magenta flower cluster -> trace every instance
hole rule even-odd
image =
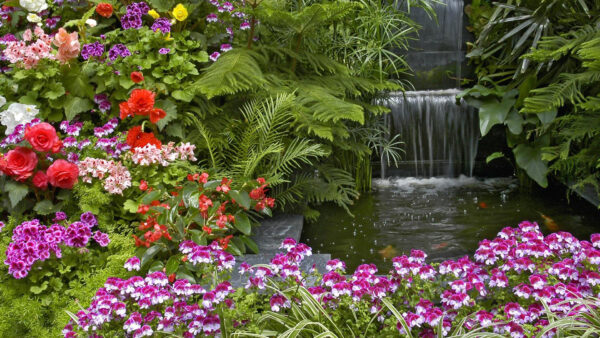
[[[53,253],[58,258],[62,258],[62,253],[61,246],[67,247],[80,248],[87,246],[92,235],[92,228],[98,224],[95,216],[88,212],[81,215],[79,221],[73,222],[67,226],[57,223],[65,220],[64,213],[57,213],[55,219],[55,223],[50,226],[43,225],[38,219],[23,222],[13,230],[12,242],[7,247],[5,264],[8,266],[8,272],[15,278],[20,279],[26,277],[36,262],[48,260]],[[102,246],[106,246],[110,241],[107,235],[97,230],[92,238]]]
[[[103,114],[111,109],[111,103],[106,94],[98,94],[94,95],[94,101],[98,106],[99,109]],[[114,54],[113,50],[117,45],[110,49],[108,54],[111,61],[115,61],[113,59]],[[118,54],[114,59],[115,59],[122,54]],[[122,46],[128,51],[126,47],[123,44]]]
[[[218,306],[233,307],[233,302],[229,297],[234,291],[230,283],[226,281],[219,283],[209,292],[200,285],[191,283],[185,279],[171,280],[164,272],[158,271],[147,274],[145,278],[135,276],[125,280],[111,277],[97,292],[88,308],[77,313],[77,322],[71,321],[62,332],[67,337],[77,337],[76,331],[80,330],[92,335],[125,333],[129,337],[138,337],[151,336],[158,332],[177,333],[185,337],[212,335],[219,334],[221,320],[216,310]],[[220,269],[231,269],[235,261],[232,255],[222,250],[216,241],[209,246],[200,246],[190,240],[181,244],[180,249],[192,264],[203,264]],[[127,270],[139,270],[141,261],[136,257],[132,257],[124,264]],[[111,331],[116,328],[117,332]]]
[[[573,315],[577,311],[587,311],[584,306],[573,309],[574,303],[568,301],[580,297],[600,296],[600,275],[597,270],[600,263],[600,234],[592,235],[591,241],[579,241],[569,233],[559,232],[544,236],[536,223],[522,222],[518,228],[504,228],[494,240],[482,240],[473,260],[468,257],[446,261],[437,266],[426,264],[426,252],[412,249],[410,256],[394,257],[393,269],[388,276],[377,275],[377,267],[372,264],[363,264],[350,276],[346,276],[345,263],[337,259],[327,262],[327,271],[318,282],[310,286],[299,269],[299,264],[310,252],[310,248],[291,239],[285,240],[281,247],[288,253],[278,254],[272,259],[269,267],[251,267],[246,264],[240,265],[240,273],[250,272],[246,288],[264,289],[268,278],[303,285],[327,309],[333,311],[343,304],[367,303],[374,315],[383,308],[381,300],[387,296],[400,301],[398,307],[404,309],[403,318],[411,331],[426,337],[433,336],[439,324],[445,336],[468,314],[476,314],[464,322],[465,329],[483,327],[489,331],[514,337],[526,337],[549,323],[543,314],[544,308],[542,301],[548,304],[550,310],[560,317]],[[278,312],[290,307],[291,297],[275,292],[270,299],[271,310]],[[408,294],[419,294],[416,290],[426,286],[435,292],[433,298],[413,302]],[[499,305],[490,309],[481,308],[490,299]],[[397,328],[400,334],[406,334],[405,328],[398,322]],[[384,323],[385,315],[379,314],[378,320]]]

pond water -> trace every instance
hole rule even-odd
[[[313,247],[314,252],[327,253],[346,262],[349,273],[362,263],[375,263],[381,271],[387,271],[391,266],[391,258],[397,255],[408,254],[412,248],[427,251],[431,263],[473,254],[480,240],[493,238],[505,226],[516,227],[521,220],[537,221],[543,232],[567,231],[582,239],[589,239],[589,235],[600,231],[600,212],[592,208],[577,208],[568,205],[564,197],[543,193],[533,194],[522,192],[515,178],[493,178],[481,179],[462,176],[458,178],[395,178],[374,180],[374,192],[363,195],[351,208],[354,218],[348,215],[345,210],[334,206],[324,206],[320,208],[321,216],[316,223],[305,223],[302,235],[302,241]]]

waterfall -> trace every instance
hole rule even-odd
[[[414,72],[414,76],[410,79],[417,90],[425,90],[455,88],[459,88],[461,84],[461,79],[464,75],[466,48],[466,43],[469,39],[469,35],[465,28],[463,12],[464,0],[443,0],[443,3],[433,3],[432,5],[437,15],[437,23],[421,8],[411,8],[409,17],[422,26],[418,38],[409,42],[410,50],[406,55],[406,60]]]
[[[437,23],[421,8],[411,8],[410,18],[422,26],[417,39],[410,42],[410,50],[405,56],[415,75],[410,80],[417,91],[391,93],[390,97],[382,103],[391,109],[391,113],[384,119],[392,135],[400,135],[400,140],[404,142],[405,155],[398,168],[391,168],[382,156],[381,177],[392,175],[399,176],[434,177],[438,176],[455,177],[461,175],[472,176],[479,139],[479,123],[477,111],[463,102],[456,103],[455,96],[460,92],[459,88],[466,69],[465,61],[467,33],[465,27],[463,15],[465,0],[443,0],[442,3],[434,3],[433,7],[437,15]],[[404,1],[401,6],[407,6]]]
[[[455,177],[461,175],[471,176],[473,169],[477,152],[479,136],[479,121],[477,111],[463,102],[456,103],[456,96],[460,91],[456,89],[435,91],[418,91],[402,93],[394,93],[383,104],[390,108],[392,112],[385,118],[392,135],[400,134],[400,138],[405,144],[405,153],[398,169],[389,168],[389,163],[382,163],[382,177],[386,169],[390,170],[390,174],[398,176],[432,177],[439,176]]]

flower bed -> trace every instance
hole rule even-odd
[[[426,261],[427,256],[423,251],[413,250],[409,256],[394,257],[392,270],[385,276],[378,274],[377,267],[371,264],[360,265],[352,275],[346,275],[344,262],[336,259],[327,262],[326,271],[300,271],[299,264],[306,257],[311,255],[311,248],[290,238],[284,241],[278,254],[268,264],[251,267],[244,263],[239,265],[240,273],[247,275],[246,287],[235,290],[229,284],[225,272],[233,267],[233,256],[222,252],[217,241],[206,247],[187,240],[179,246],[185,264],[198,268],[197,272],[206,277],[203,284],[212,284],[210,292],[184,279],[168,279],[166,274],[159,271],[148,274],[145,278],[134,276],[127,279],[109,279],[97,293],[89,307],[73,316],[73,320],[65,329],[66,336],[73,336],[75,331],[90,334],[113,335],[124,331],[135,338],[158,332],[170,332],[185,336],[212,335],[223,333],[251,334],[272,330],[281,333],[294,329],[307,334],[329,333],[333,336],[391,336],[400,334],[425,337],[444,336],[469,332],[488,332],[515,337],[539,336],[552,338],[558,329],[549,326],[549,321],[597,311],[597,305],[581,303],[581,298],[599,297],[600,234],[592,235],[591,241],[580,241],[564,231],[544,236],[536,223],[522,222],[518,228],[505,228],[492,240],[482,240],[472,260],[468,257],[430,265]]]

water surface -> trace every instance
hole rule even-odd
[[[381,271],[391,268],[390,260],[382,257],[409,253],[412,248],[424,250],[429,254],[429,261],[439,262],[446,259],[453,259],[472,254],[477,247],[479,241],[486,238],[491,239],[504,227],[517,225],[522,220],[537,221],[545,233],[551,232],[544,224],[543,214],[553,219],[562,231],[568,231],[581,239],[588,239],[591,233],[600,232],[600,213],[592,208],[577,208],[569,206],[564,198],[546,194],[533,194],[522,192],[514,178],[494,178],[482,179],[462,176],[458,178],[394,178],[374,181],[374,191],[361,197],[351,209],[355,217],[349,216],[343,209],[332,206],[320,207],[321,216],[316,223],[305,224],[301,240],[312,246],[315,252],[331,253],[332,257],[345,260],[350,271],[360,264],[368,262],[377,264]]]

